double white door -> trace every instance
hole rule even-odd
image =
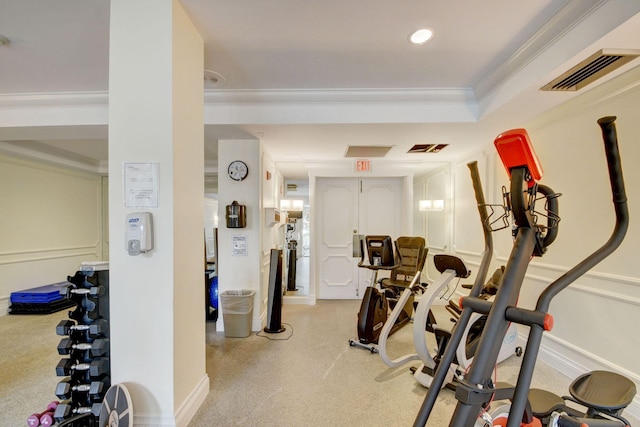
[[[371,270],[358,268],[359,257],[354,255],[354,244],[358,244],[354,236],[363,235],[390,235],[395,241],[402,229],[403,201],[403,178],[371,178],[367,179],[347,178],[318,178],[316,182],[316,198],[318,217],[318,256],[317,261],[319,282],[317,292],[317,299],[361,299],[365,288],[370,283]]]

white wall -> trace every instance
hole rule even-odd
[[[252,331],[261,329],[262,297],[260,293],[262,248],[261,237],[262,224],[261,181],[261,165],[260,144],[258,140],[220,140],[218,144],[219,166],[220,172],[219,176],[218,199],[219,209],[218,213],[220,224],[218,232],[219,242],[218,284],[219,292],[244,289],[256,291],[256,296],[254,300]],[[246,228],[227,228],[225,218],[226,206],[232,204],[233,200],[246,207]],[[227,167],[233,160],[242,160],[247,164],[249,171],[247,178],[242,181],[234,181],[227,174]],[[245,236],[247,245],[247,255],[233,255],[233,236]],[[216,322],[218,330],[224,330],[224,322]],[[224,306],[222,310],[224,317]]]
[[[453,203],[451,185],[451,174],[450,165],[448,164],[425,176],[417,177],[414,181],[413,209],[414,213],[414,235],[426,237],[428,250],[427,259],[422,277],[423,281],[432,282],[440,274],[435,268],[433,262],[434,255],[441,253],[449,253],[453,250],[451,238],[452,234],[451,225],[451,218],[453,210]],[[422,212],[418,210],[418,202],[423,199],[444,200],[444,209],[440,211],[432,211]]]
[[[284,231],[281,225],[267,226],[265,219],[265,208],[277,208],[284,193],[284,181],[270,155],[258,140],[218,140],[219,168],[222,172],[218,176],[218,215],[219,219],[218,240],[219,245],[218,284],[219,291],[246,289],[255,291],[252,325],[252,331],[259,331],[266,324],[268,297],[268,280],[270,272],[270,253],[273,248],[282,249],[284,240]],[[246,228],[226,228],[225,207],[235,201],[246,206],[247,224]],[[235,160],[243,160],[250,170],[247,178],[242,181],[233,181],[226,172],[228,165]],[[232,246],[232,236],[245,236],[248,248],[246,256],[233,255]],[[224,330],[224,305],[222,311],[222,321],[215,323],[218,330]]]
[[[102,260],[102,200],[101,177],[14,158],[2,156],[0,160],[0,199],[2,203],[2,212],[0,216],[0,301],[0,315],[5,315],[10,304],[10,296],[12,292],[64,281],[68,275],[73,275],[82,261]]]

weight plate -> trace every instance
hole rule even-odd
[[[99,427],[129,427],[133,426],[132,403],[130,396],[126,387],[120,384],[116,384],[109,388],[103,400],[99,418]]]

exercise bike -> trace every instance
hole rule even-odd
[[[502,425],[509,427],[542,426],[564,427],[568,426],[617,427],[629,423],[620,415],[636,393],[635,385],[617,374],[592,372],[575,380],[570,389],[572,400],[588,408],[582,415],[566,410],[565,400],[550,393],[530,389],[535,364],[544,331],[552,328],[553,320],[548,311],[552,299],[574,281],[613,252],[622,242],[629,224],[627,203],[615,128],[615,117],[605,117],[598,120],[603,137],[616,217],[615,227],[609,240],[602,246],[543,290],[533,310],[520,308],[516,305],[529,261],[534,256],[542,256],[557,236],[559,219],[558,214],[558,196],[550,188],[538,183],[543,174],[525,129],[518,129],[499,134],[494,143],[510,178],[510,193],[505,193],[505,213],[512,213],[514,244],[495,300],[491,302],[474,297],[466,297],[461,300],[462,312],[452,335],[451,340],[433,377],[434,386],[430,388],[414,422],[414,426],[425,426],[448,370],[455,356],[455,347],[460,343],[463,329],[473,312],[487,315],[487,320],[471,368],[458,382],[456,389],[457,404],[449,425],[455,427]],[[516,386],[502,383],[494,384],[491,377],[497,357],[498,345],[503,338],[508,326],[511,322],[530,327],[527,343]],[[493,400],[510,400],[509,404],[490,412],[486,411]],[[535,203],[544,200],[546,213],[535,210]],[[538,218],[547,217],[546,225],[538,224]]]
[[[420,360],[424,363],[433,363],[433,359],[428,350],[425,335],[425,325],[428,329],[424,315],[419,314],[425,312],[424,307],[431,307],[435,298],[441,295],[444,289],[448,288],[450,282],[455,278],[468,277],[470,273],[461,259],[451,255],[439,254],[434,256],[434,261],[437,267],[443,274],[428,288],[432,291],[427,293],[423,287],[417,285],[421,272],[417,271],[409,285],[402,292],[395,307],[392,311],[380,334],[377,349],[383,362],[389,367],[394,368],[414,360]],[[392,331],[393,326],[403,311],[403,307],[412,300],[417,288],[421,288],[423,293],[415,309],[414,323],[413,328],[414,343],[417,352],[405,355],[392,359],[387,351],[387,340]],[[422,339],[417,339],[418,334]]]
[[[461,279],[469,277],[471,273],[461,259],[452,255],[438,254],[434,256],[434,265],[441,274],[431,287],[432,291],[429,295],[423,295],[416,309],[413,332],[414,342],[418,357],[422,362],[420,366],[412,369],[415,378],[422,386],[431,387],[431,375],[439,362],[439,350],[445,348],[448,340],[443,333],[443,329],[438,327],[433,313],[435,299],[440,299],[447,290],[450,282],[455,278]],[[433,356],[429,351],[426,340],[426,331],[435,333],[438,350]],[[450,372],[449,381],[453,378]]]
[[[434,354],[422,353],[420,359],[428,361],[417,367],[412,367],[411,370],[417,382],[426,387],[431,387],[434,373],[451,339],[451,330],[459,320],[462,310],[458,303],[450,299],[447,305],[431,305],[428,309],[426,325],[426,330],[434,334],[437,347]],[[461,340],[462,344],[457,346],[455,358],[447,374],[443,387],[455,390],[457,377],[463,374],[471,366],[487,317],[474,312],[468,323]],[[511,324],[501,344],[500,351],[496,362],[499,363],[514,355],[521,357],[522,349],[518,344],[518,332],[516,326]],[[503,267],[499,267],[492,275],[482,288],[478,297],[483,299],[490,300],[494,297],[499,286],[499,281],[503,271]],[[417,342],[421,341],[419,328],[414,329],[416,348],[427,348]],[[423,320],[424,314],[418,307],[414,326]],[[436,268],[446,275],[446,267],[436,262]],[[462,288],[471,289],[471,285],[462,284]],[[464,277],[458,269],[456,277]],[[457,268],[461,268],[463,264]]]
[[[452,329],[459,321],[462,311],[459,305],[451,300],[445,305],[433,305],[433,298],[421,300],[416,311],[414,326],[414,342],[419,352],[422,365],[411,369],[417,382],[426,387],[432,387],[433,376],[451,340]],[[493,243],[490,224],[480,178],[476,162],[469,162],[468,167],[470,172],[483,231],[485,245],[478,273],[472,286],[463,284],[463,288],[470,289],[470,296],[491,300],[498,291],[504,267],[498,268],[486,283],[484,283],[493,254]],[[455,379],[462,374],[471,366],[487,317],[474,312],[464,327],[459,344],[455,346],[455,357],[448,369],[444,380],[438,387],[447,387],[455,390],[456,384]],[[466,278],[469,274],[462,260],[450,256],[444,259],[434,258],[436,267],[442,274],[434,286],[439,294],[442,286],[438,284],[441,279],[447,281],[447,277],[455,273],[456,277]],[[496,363],[499,363],[513,355],[521,356],[522,348],[518,346],[518,334],[516,326],[511,323],[502,341]],[[424,332],[419,325],[426,321],[426,331],[434,333],[437,345],[436,351],[433,355],[428,352]]]
[[[358,314],[357,330],[358,338],[349,340],[349,345],[367,349],[374,353],[378,353],[381,334],[385,344],[388,337],[411,321],[414,308],[414,295],[425,288],[418,282],[420,278],[420,264],[426,257],[426,250],[423,238],[398,238],[408,240],[410,244],[402,251],[396,241],[396,256],[394,252],[391,237],[374,235],[360,240],[360,249],[361,259],[357,266],[372,270],[370,285],[366,289]],[[379,270],[398,271],[406,277],[404,281],[397,280],[396,274],[392,274],[391,278],[378,281],[378,274]],[[386,360],[386,346],[383,346],[383,360]],[[410,282],[406,281],[409,276],[409,271],[414,272]],[[365,262],[365,242],[368,263]],[[379,283],[381,289],[376,288]]]

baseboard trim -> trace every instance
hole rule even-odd
[[[189,396],[176,412],[174,415],[168,414],[160,415],[136,414],[135,407],[133,409],[134,414],[133,419],[134,426],[181,427],[186,427],[195,416],[198,410],[203,403],[209,392],[209,378],[206,373]]]
[[[9,315],[10,297],[3,297],[1,298],[0,299],[0,316]]]
[[[160,427],[176,427],[175,418],[169,415],[165,416],[142,415],[134,414],[134,420],[133,424],[136,426],[146,426],[151,427],[155,426]],[[135,406],[133,409],[135,410]]]
[[[640,376],[636,374],[609,362],[593,354],[587,352],[573,345],[550,334],[545,334],[538,355],[538,359],[552,366],[561,373],[570,378],[575,378],[585,373],[595,370],[604,370],[614,372],[624,376],[633,381],[640,390]],[[625,413],[640,419],[640,396],[636,395],[631,404],[625,409]],[[527,335],[520,334],[521,341],[526,345]]]
[[[309,296],[288,295],[284,295],[283,302],[285,304],[299,304],[314,305],[316,304],[315,297]]]
[[[207,374],[205,373],[200,382],[185,401],[176,412],[176,426],[182,426],[186,427],[195,416],[198,410],[204,402],[210,390],[210,380]]]

